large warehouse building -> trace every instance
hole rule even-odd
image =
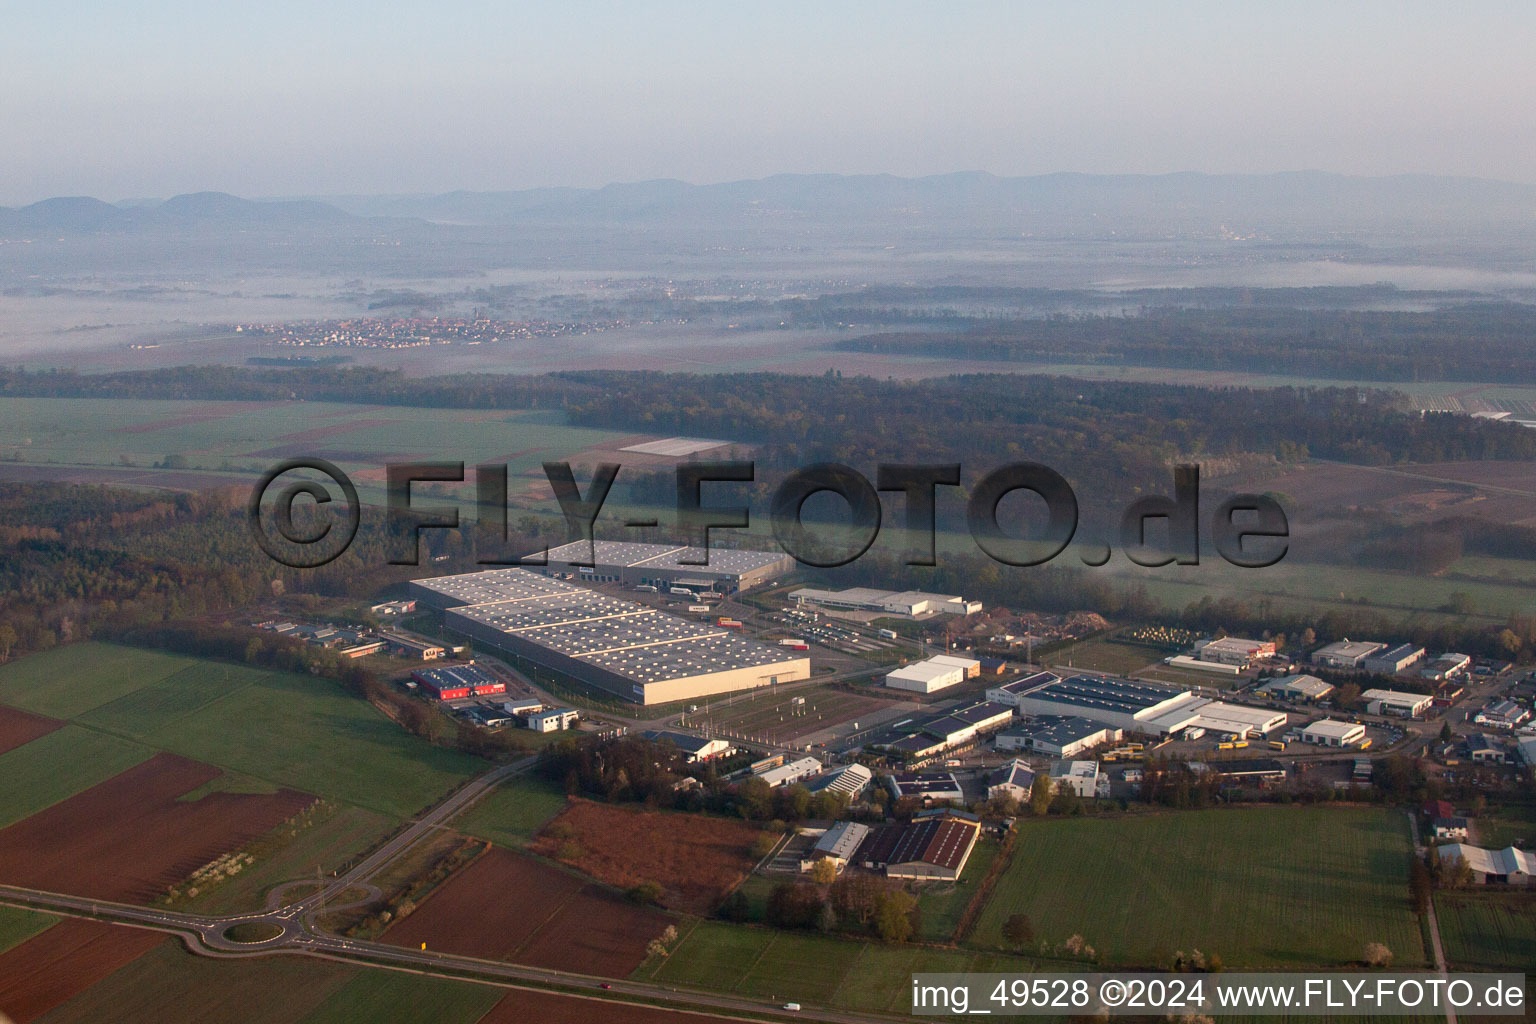
[[[1286,724],[1286,713],[1213,701],[1188,691],[1116,678],[1092,676],[1077,676],[1046,682],[1031,690],[1013,696],[1020,715],[1076,716],[1107,724],[1126,732],[1162,736],[1176,733],[1191,727],[1241,737],[1266,734]]]
[[[730,593],[760,585],[792,571],[796,564],[791,556],[783,553],[709,547],[706,565],[686,564],[691,560],[706,558],[702,548],[650,543],[611,541],[577,541],[548,550],[547,565],[533,569],[551,577],[567,573],[579,580],[665,588],[676,586]]]
[[[918,591],[895,592],[870,588],[853,588],[835,591],[812,588],[803,588],[790,593],[788,597],[798,605],[810,604],[819,607],[837,610],[861,611],[911,618],[927,617],[939,613],[962,616],[982,611],[983,605],[978,601],[969,601],[957,595],[944,595]]]
[[[411,582],[412,594],[422,605],[444,611],[444,627],[481,645],[565,674],[641,704],[663,703],[809,678],[810,660],[781,648],[772,648],[715,627],[674,617],[647,607],[515,567]]]

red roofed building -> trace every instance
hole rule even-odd
[[[882,869],[889,878],[955,880],[959,878],[976,842],[979,832],[979,822],[951,814],[917,817],[910,822],[883,826],[873,831],[863,842],[854,857],[854,863],[873,869]]]

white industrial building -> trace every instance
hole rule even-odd
[[[1365,737],[1365,727],[1361,724],[1324,719],[1308,725],[1302,729],[1300,737],[1303,742],[1322,746],[1345,747],[1358,745]]]
[[[715,545],[707,549],[677,545],[618,541],[576,541],[548,550],[547,563],[536,570],[554,577],[568,573],[588,582],[665,587],[677,586],[701,592],[710,590],[728,593],[757,586],[795,569],[795,560],[785,553],[721,548]]]
[[[920,799],[926,803],[948,801],[964,803],[964,792],[955,776],[950,773],[929,773],[925,774],[897,773],[886,777],[887,786],[895,800]]]
[[[1444,654],[1420,670],[1420,677],[1434,681],[1445,681],[1466,673],[1471,669],[1472,660],[1470,656],[1454,652]]]
[[[898,592],[868,588],[853,588],[837,591],[803,588],[790,593],[788,597],[797,604],[839,610],[872,612],[890,616],[921,618],[936,614],[967,615],[982,611],[983,607],[980,601],[968,601],[959,596],[913,591]]]
[[[1429,695],[1373,688],[1365,691],[1360,695],[1366,702],[1367,713],[1379,715],[1395,715],[1403,717],[1418,717],[1432,705],[1433,697]]]
[[[1514,701],[1505,699],[1491,702],[1476,713],[1473,720],[1478,724],[1485,725],[1492,728],[1513,730],[1531,717],[1530,711]]]
[[[1097,795],[1099,784],[1099,764],[1095,761],[1056,761],[1051,765],[1049,777],[1055,792],[1064,787],[1081,797],[1092,798]]]
[[[1021,715],[1083,716],[1127,732],[1170,736],[1188,728],[1202,728],[1240,736],[1265,734],[1286,724],[1285,713],[1224,703],[1195,695],[1191,691],[1108,677],[1080,676],[1048,682],[1014,697]]]
[[[640,704],[662,703],[805,679],[810,675],[810,659],[781,648],[771,648],[727,630],[665,614],[652,608],[517,568],[413,581],[409,586],[422,605],[443,611],[445,628],[490,649],[565,674]]]
[[[852,800],[858,797],[873,780],[873,774],[867,766],[854,762],[831,770],[808,781],[807,788],[814,793],[825,791]]]
[[[650,742],[671,744],[684,754],[685,763],[698,763],[725,756],[733,750],[732,745],[725,739],[694,736],[689,734],[662,730],[647,730],[640,735]]]
[[[1219,638],[1199,641],[1195,644],[1194,653],[1199,660],[1224,664],[1246,667],[1256,660],[1275,654],[1276,648],[1274,642],[1231,637]]]
[[[870,833],[870,827],[859,822],[841,821],[835,823],[819,836],[807,857],[802,859],[800,865],[802,871],[809,871],[822,859],[833,860],[838,872],[851,862],[855,853]]]
[[[542,733],[546,733],[574,728],[579,721],[580,713],[576,708],[551,708],[529,714],[526,720],[528,729]]]
[[[985,697],[990,701],[1016,706],[1020,696],[1049,683],[1059,681],[1060,677],[1050,672],[1042,671],[1031,674],[1001,685],[988,688]]]
[[[1087,718],[1072,716],[1043,715],[1024,720],[998,734],[995,747],[1001,751],[1026,751],[1063,759],[1070,759],[1083,752],[1106,743],[1119,741],[1123,735],[1120,729]]]
[[[927,694],[936,692],[975,677],[981,672],[979,660],[943,655],[939,655],[897,669],[887,674],[884,685],[892,688]]]
[[[761,779],[772,788],[793,784],[818,774],[822,769],[822,763],[814,757],[805,757],[753,773],[754,777]]]
[[[1345,640],[1328,644],[1313,652],[1311,659],[1313,663],[1321,666],[1344,669],[1358,669],[1368,657],[1386,649],[1387,645],[1377,642]]]

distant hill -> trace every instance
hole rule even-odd
[[[890,175],[784,175],[700,186],[669,179],[607,185],[596,189],[560,188],[399,196],[354,196],[258,201],[212,192],[112,205],[90,198],[55,198],[17,209],[0,208],[0,237],[45,233],[282,229],[366,228],[369,219],[475,227],[497,234],[523,229],[577,232],[609,226],[641,230],[786,232],[827,242],[833,235],[876,241],[894,235],[960,240],[1032,237],[1147,239],[1199,236],[1327,243],[1343,235],[1390,234],[1401,238],[1528,235],[1536,228],[1536,186],[1466,178],[1423,176],[1364,177],[1307,171],[1259,175],[1097,175],[1069,173],[1008,178],[975,171],[909,179]]]

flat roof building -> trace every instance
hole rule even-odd
[[[577,541],[549,549],[546,565],[534,569],[547,575],[568,573],[589,582],[666,587],[681,584],[728,593],[757,586],[792,570],[796,562],[786,553],[710,547],[706,555],[704,548],[665,544],[616,541]],[[688,564],[707,559],[708,564]]]
[[[1444,654],[1420,670],[1420,677],[1436,681],[1444,681],[1466,673],[1471,667],[1472,659],[1467,655],[1453,652]]]
[[[1347,639],[1326,645],[1313,652],[1311,659],[1314,664],[1341,669],[1358,669],[1369,656],[1386,649],[1386,644],[1376,642],[1351,641]]]
[[[1343,747],[1357,745],[1365,736],[1365,727],[1359,724],[1328,719],[1324,719],[1308,725],[1302,729],[1300,736],[1303,742],[1324,746]]]
[[[1052,672],[1040,671],[997,686],[988,688],[985,695],[988,700],[1017,706],[1017,701],[1020,696],[1048,683],[1057,681],[1061,678]]]
[[[827,859],[833,860],[839,872],[850,861],[871,832],[870,827],[861,823],[849,821],[841,821],[833,824],[815,842],[808,857],[801,861],[801,871],[811,870],[817,861]]]
[[[941,655],[932,657],[897,669],[887,674],[884,684],[888,687],[926,694],[936,692],[979,675],[980,661]]]
[[[1504,699],[1491,702],[1475,714],[1474,719],[1476,723],[1494,728],[1513,730],[1531,717],[1530,711],[1514,701]]]
[[[416,670],[411,673],[411,678],[430,694],[440,700],[447,700],[506,693],[505,683],[473,665],[447,666]]]
[[[1258,694],[1284,700],[1301,701],[1316,701],[1324,698],[1334,691],[1334,686],[1315,676],[1304,674],[1293,674],[1269,679],[1262,682],[1254,691]]]
[[[1376,653],[1364,659],[1362,666],[1366,671],[1395,676],[1425,657],[1424,649],[1416,645],[1404,643],[1396,645]]]
[[[980,735],[995,731],[1010,722],[1014,716],[1014,709],[1008,705],[987,701],[980,701],[954,708],[926,722],[921,730],[950,746],[962,744]]]
[[[935,773],[921,774],[897,773],[887,777],[887,785],[896,800],[911,798],[920,799],[925,802],[946,801],[964,802],[964,793],[956,777],[950,773]]]
[[[488,648],[552,669],[640,704],[661,703],[809,678],[810,659],[794,656],[787,648],[773,648],[707,624],[678,618],[639,604],[516,568],[413,581],[410,586],[423,605],[444,611],[444,626]]]
[[[754,773],[755,777],[763,780],[772,788],[793,784],[818,774],[822,768],[822,763],[814,757],[805,757]]]
[[[1404,717],[1418,717],[1433,704],[1433,695],[1404,692],[1373,688],[1365,691],[1360,695],[1366,702],[1367,713],[1381,715],[1396,715]]]
[[[830,609],[873,612],[885,615],[918,618],[940,613],[958,615],[966,615],[981,611],[983,606],[980,601],[966,601],[963,597],[915,591],[898,592],[861,587],[836,591],[811,588],[803,588],[792,592],[787,596],[798,605],[810,605]]]
[[[1186,705],[1194,697],[1189,691],[1106,677],[1081,675],[1063,679],[1052,679],[1026,692],[1015,694],[1014,701],[1021,715],[1049,715],[1086,717],[1115,727],[1127,732],[1153,732],[1152,720]]]
[[[1027,751],[1057,758],[1073,758],[1078,754],[1105,743],[1118,741],[1122,735],[1121,729],[1091,719],[1075,716],[1040,715],[1022,721],[998,734],[996,742],[997,749],[1005,751]]]
[[[1054,789],[1066,788],[1082,798],[1094,798],[1097,794],[1099,779],[1099,766],[1096,761],[1076,760],[1060,760],[1052,763],[1049,776]]]
[[[546,733],[574,728],[579,721],[580,713],[577,709],[557,707],[534,712],[526,717],[527,727],[535,732]]]
[[[1245,667],[1260,658],[1273,655],[1276,650],[1274,642],[1232,637],[1216,638],[1195,643],[1195,656],[1204,661]]]

